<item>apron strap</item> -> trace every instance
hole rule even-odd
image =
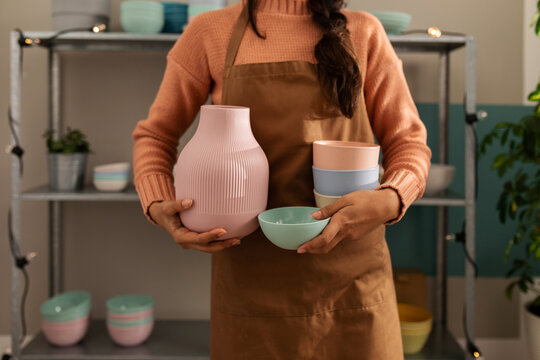
[[[244,5],[241,13],[235,25],[228,45],[225,62],[225,68],[233,66],[244,32],[249,20],[247,5]]]

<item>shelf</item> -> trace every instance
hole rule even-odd
[[[418,35],[414,35],[389,35],[388,37],[396,51],[421,52],[440,52],[451,51],[465,46],[467,42],[471,37],[463,35],[445,35],[438,38],[432,38],[426,34]]]
[[[51,42],[52,47],[56,50],[163,50],[169,50],[181,34],[135,34],[120,32],[110,32],[98,33],[79,31],[77,32],[71,32],[60,35]],[[54,36],[55,32],[45,31],[25,31],[24,36],[31,38],[47,39]]]
[[[466,206],[466,200],[463,195],[458,194],[453,192],[446,192],[439,195],[435,195],[423,197],[415,201],[412,205],[425,206]]]
[[[87,184],[82,191],[69,192],[52,190],[46,185],[41,186],[22,192],[20,196],[21,200],[38,201],[139,201],[139,198],[133,185],[131,183],[123,192],[104,192],[96,190],[92,184]],[[466,206],[466,201],[463,196],[452,192],[448,192],[439,196],[424,197],[414,202],[413,205],[420,206]]]
[[[135,188],[131,183],[124,191],[118,192],[106,192],[98,191],[92,184],[87,184],[82,191],[68,192],[51,190],[48,185],[41,186],[27,191],[23,191],[20,196],[21,200],[42,201],[139,201],[139,197],[135,190]]]
[[[66,33],[59,36],[52,41],[52,46],[57,50],[134,50],[138,49],[153,50],[166,50],[170,48],[181,34],[135,34],[120,32],[107,32],[101,33],[83,32],[79,31]],[[439,38],[432,38],[426,34],[414,35],[390,35],[388,36],[396,51],[426,52],[433,52],[450,51],[465,46],[468,38],[467,36],[455,35],[444,35]],[[24,31],[26,37],[45,39],[53,36],[56,32],[44,31]]]
[[[68,360],[110,360],[121,359],[154,360],[164,359],[187,360],[209,360],[209,349],[210,327],[207,321],[156,320],[152,334],[144,343],[135,347],[122,347],[114,344],[108,335],[104,319],[96,319],[91,321],[88,331],[82,341],[75,346],[67,347],[57,347],[49,344],[41,331],[22,351],[21,360]]]
[[[465,352],[456,341],[449,331],[445,329],[434,328],[425,346],[421,352],[417,354],[405,356],[405,360],[465,360]]]
[[[22,360],[72,360],[92,360],[135,359],[142,360],[157,359],[197,360],[209,359],[210,325],[207,321],[156,320],[152,334],[146,342],[138,346],[130,348],[125,348],[115,345],[109,337],[103,319],[96,319],[91,322],[88,332],[81,343],[71,347],[61,348],[50,345],[41,332],[22,350]],[[438,331],[434,330],[422,352],[418,354],[405,356],[405,360],[463,360],[465,355],[463,351],[448,331],[444,330]]]

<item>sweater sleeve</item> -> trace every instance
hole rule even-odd
[[[403,69],[402,62],[395,52],[386,34],[382,25],[375,17],[371,16],[374,29],[369,44],[367,67],[364,90],[367,109],[373,131],[381,147],[384,173],[381,183],[378,189],[391,188],[397,192],[401,201],[401,208],[400,215],[386,224],[393,224],[400,220],[412,203],[423,195],[428,171],[430,165],[431,151],[426,142],[427,134],[425,126],[421,120],[407,84]]]
[[[201,105],[207,100],[211,85],[211,79],[204,44],[204,31],[198,21],[192,21],[168,53],[166,58],[167,62],[163,77],[159,89],[146,118],[138,122],[132,134],[134,143],[133,158],[134,183],[139,196],[144,213],[151,222],[156,224],[150,216],[148,211],[152,202],[175,199],[175,194],[172,170],[177,158],[179,139],[193,121],[197,114]]]

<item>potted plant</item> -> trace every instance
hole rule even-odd
[[[87,160],[87,156],[90,151],[90,146],[85,136],[80,130],[67,128],[67,133],[57,139],[53,139],[53,132],[48,129],[43,136],[46,140],[46,144],[48,149],[48,165],[49,185],[52,190],[70,191],[79,190],[83,189]]]
[[[498,213],[501,222],[505,223],[508,218],[516,220],[518,224],[512,237],[509,241],[504,256],[506,262],[515,245],[524,245],[525,251],[518,254],[513,260],[512,266],[506,275],[510,277],[518,277],[507,286],[506,293],[509,299],[516,288],[524,293],[531,292],[535,295],[534,299],[525,305],[525,325],[531,358],[535,360],[540,360],[540,293],[540,286],[533,281],[533,268],[540,263],[540,85],[540,81],[536,89],[528,95],[528,100],[536,103],[533,113],[520,119],[517,123],[504,122],[497,124],[491,132],[486,135],[481,144],[480,152],[485,153],[486,147],[491,145],[496,139],[506,151],[496,156],[492,164],[492,168],[497,171],[498,176],[506,180],[497,204]],[[537,0],[537,10],[532,23],[537,36],[540,32],[540,0]],[[535,176],[530,176],[532,170]]]

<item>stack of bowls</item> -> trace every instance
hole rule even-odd
[[[406,13],[399,12],[379,11],[372,11],[371,13],[379,19],[383,26],[387,34],[392,35],[396,35],[402,33],[409,26],[411,19],[411,15]]]
[[[186,4],[174,2],[162,2],[164,10],[164,25],[162,31],[164,33],[182,33],[183,27],[187,24],[188,16],[188,5]]]
[[[41,327],[46,339],[52,344],[58,346],[71,346],[77,343],[83,338],[87,331],[89,324],[90,317],[91,299],[90,294],[85,291],[69,291],[53,297],[44,302],[40,307],[41,319]]]
[[[228,5],[227,4],[226,0],[189,0],[188,17],[188,21],[191,21],[193,18],[201,13],[208,11],[220,9]]]
[[[379,157],[380,145],[360,142],[340,141],[320,140],[313,143],[313,171],[315,190],[314,188],[315,199],[318,207],[323,207],[330,204],[345,194],[359,190],[372,190],[379,186],[379,167],[378,163]]]
[[[123,1],[120,5],[120,22],[124,31],[129,33],[148,34],[156,34],[161,32],[164,25],[164,10],[163,6],[160,2],[148,1],[131,0],[129,1]]]
[[[154,302],[153,298],[145,295],[129,294],[115,297],[108,299],[106,303],[107,311],[106,323],[108,332],[111,338],[116,344],[127,347],[139,345],[149,337],[152,331],[154,323]]]
[[[93,180],[94,186],[101,191],[121,191],[125,189],[128,183],[129,178],[130,164],[127,162],[121,162],[119,163],[115,163],[100,165],[94,167]]]
[[[415,354],[421,351],[428,339],[432,328],[432,314],[427,310],[418,306],[401,303],[398,306],[404,354]]]

